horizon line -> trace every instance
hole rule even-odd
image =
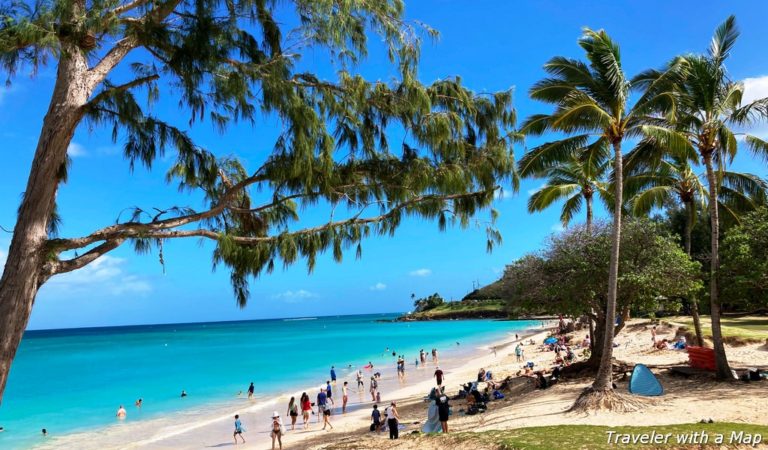
[[[401,310],[392,312],[377,312],[354,314],[331,314],[306,316],[263,318],[255,319],[226,320],[208,321],[174,322],[163,322],[157,323],[135,324],[107,325],[99,326],[70,327],[26,329],[24,333],[31,332],[41,332],[71,330],[91,330],[107,328],[125,328],[144,327],[159,326],[182,325],[210,324],[235,323],[278,320],[297,319],[305,319],[354,316],[404,314]]]

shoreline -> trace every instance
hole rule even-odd
[[[298,397],[306,391],[312,400],[317,396],[318,384],[303,390],[274,392],[259,395],[255,404],[245,405],[238,403],[239,398],[230,402],[212,402],[194,411],[170,412],[169,416],[127,423],[112,424],[97,431],[81,431],[58,436],[34,447],[42,449],[67,447],[88,448],[187,448],[200,447],[203,442],[207,446],[233,445],[230,432],[234,414],[239,414],[246,428],[244,448],[271,446],[271,441],[268,431],[272,409],[281,415],[286,431],[283,436],[284,444],[290,448],[297,442],[319,437],[321,425],[317,421],[318,415],[310,415],[310,430],[301,430],[303,422],[300,415],[295,432],[290,430],[290,418],[284,415],[288,399],[292,396]],[[490,351],[508,346],[515,342],[514,333],[518,333],[521,340],[547,331],[539,327],[522,330],[505,331],[503,335],[490,336],[464,348],[459,346],[440,350],[440,366],[445,371],[447,380],[457,379],[453,376],[470,368],[475,372],[489,357],[494,358]],[[372,404],[367,389],[369,377],[373,371],[364,371],[365,388],[360,393],[357,389],[353,371],[339,376],[334,391],[334,400],[338,400],[330,422],[334,427],[344,429],[354,425],[359,427],[361,419],[370,421],[369,417]],[[425,396],[434,384],[431,374],[436,365],[429,361],[418,369],[406,358],[407,375],[405,383],[398,382],[393,363],[374,367],[383,374],[379,383],[383,406],[393,400],[402,401],[420,393]],[[341,387],[344,381],[349,381],[349,401],[346,414],[341,414]]]

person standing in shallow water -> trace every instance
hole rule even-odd
[[[253,398],[254,392],[254,384],[252,381],[248,389],[248,398],[251,399]]]
[[[331,366],[330,373],[331,382],[335,385],[337,380],[337,376],[335,371],[335,367],[333,366]]]
[[[348,382],[344,380],[342,388],[342,413],[344,414],[346,411],[346,406],[348,402]]]

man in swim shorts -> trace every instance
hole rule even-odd
[[[242,441],[242,443],[246,443],[242,434],[244,431],[244,429],[238,415],[235,415],[234,418],[235,419],[234,426],[235,427],[234,431],[233,436],[235,443],[235,445],[238,445],[237,439],[238,435]]]

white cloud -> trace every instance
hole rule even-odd
[[[67,152],[70,157],[74,158],[83,156],[87,155],[85,148],[81,145],[75,142],[71,142],[68,147]]]
[[[287,303],[298,303],[305,300],[315,298],[319,295],[306,290],[301,289],[296,291],[289,290],[275,295],[271,298],[281,300]]]
[[[379,282],[369,288],[370,290],[375,291],[381,291],[386,289],[387,285],[383,283]]]
[[[759,76],[761,77],[746,78],[743,80],[744,88],[744,92],[742,100],[742,104],[746,104],[758,99],[768,97],[768,76]]]
[[[126,294],[146,294],[152,290],[151,285],[145,280],[138,276],[126,272],[123,267],[126,259],[104,255],[81,269],[53,277],[47,284],[48,288],[54,290],[58,293],[71,294],[84,294],[89,293],[103,295],[120,296]]]
[[[0,268],[3,270],[0,270],[0,274],[2,274],[4,270],[5,265],[7,258],[7,252],[3,250],[0,250]]]
[[[431,270],[426,268],[422,268],[410,272],[409,275],[411,276],[424,277],[428,276],[432,274]]]
[[[746,78],[743,80],[744,88],[744,92],[742,100],[742,105],[747,104],[755,100],[768,97],[768,75],[758,77]],[[764,139],[768,138],[768,126],[764,123],[760,123],[746,129],[737,129],[736,132],[747,132],[747,133]],[[744,135],[739,133],[736,137],[740,142],[744,142]]]
[[[565,230],[565,229],[561,223],[557,223],[553,225],[552,225],[550,229],[554,232],[561,232]]]

